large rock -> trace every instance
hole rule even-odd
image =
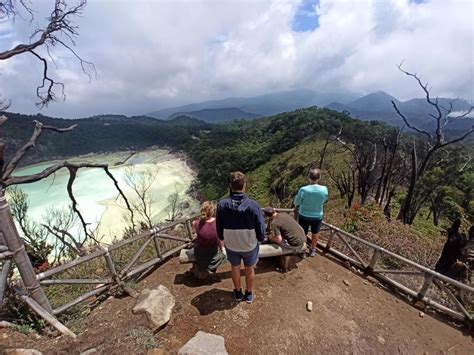
[[[4,350],[2,354],[15,355],[42,355],[42,352],[39,351],[34,349],[23,349],[20,348],[16,349],[8,349]]]
[[[224,338],[220,336],[199,331],[198,331],[195,336],[188,341],[179,351],[178,354],[182,355],[189,354],[213,354],[226,355],[228,354],[225,347]]]
[[[175,299],[166,286],[160,285],[155,289],[150,290],[148,289],[144,289],[137,298],[135,306],[133,309],[133,313],[138,314],[145,313],[152,324],[152,329],[157,329],[163,326],[170,320],[173,308],[175,304]]]

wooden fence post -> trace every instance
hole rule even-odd
[[[334,234],[334,230],[332,229],[330,229],[330,234],[327,242],[326,245],[325,249],[328,250],[331,248],[333,242]]]
[[[0,308],[2,305],[4,296],[7,286],[8,275],[10,270],[11,265],[11,261],[12,260],[8,259],[3,261],[3,264],[0,273]],[[4,234],[0,232],[0,243],[1,251],[5,251],[5,249],[8,250],[8,248],[4,245],[6,244],[3,235]]]
[[[155,235],[153,238],[154,245],[157,255],[158,258],[161,258],[162,255],[161,246],[160,246],[158,238]]]
[[[3,188],[0,186],[0,232],[3,234],[6,244],[11,252],[13,252],[13,260],[17,267],[26,289],[33,299],[44,309],[52,315],[52,308],[37,278],[30,260],[25,249],[25,247],[16,227],[8,204],[5,197]]]
[[[107,268],[111,277],[114,282],[132,297],[134,298],[138,296],[138,294],[136,291],[125,285],[116,271],[115,265],[110,254],[108,249],[104,248],[106,252],[105,252],[104,256],[106,263]]]
[[[425,276],[423,284],[419,292],[418,293],[417,298],[420,300],[422,300],[425,296],[427,292],[433,281],[433,277],[425,274]]]
[[[369,264],[365,270],[371,273],[372,273],[374,269],[374,267],[380,255],[380,253],[379,251],[375,249],[373,253],[372,257]]]
[[[187,235],[189,240],[192,240],[192,236],[193,236],[192,232],[192,228],[190,220],[186,220],[185,224],[187,232]]]

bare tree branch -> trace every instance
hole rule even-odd
[[[87,224],[77,208],[77,202],[74,197],[72,188],[76,175],[77,170],[81,168],[99,168],[103,169],[109,178],[113,181],[116,188],[120,195],[124,200],[131,215],[132,226],[135,226],[133,210],[127,198],[119,186],[118,182],[110,172],[107,164],[89,163],[80,163],[76,164],[65,161],[63,161],[45,169],[39,173],[26,176],[9,176],[3,181],[4,187],[15,185],[31,183],[44,179],[61,169],[66,168],[69,170],[70,176],[67,187],[69,196],[73,204],[73,209],[80,219],[87,236],[91,237],[86,228]]]
[[[419,85],[425,93],[426,98],[427,102],[433,106],[436,110],[438,114],[438,117],[441,118],[442,116],[437,97],[434,102],[433,100],[432,100],[430,95],[430,91],[428,88],[428,83],[424,84],[422,83],[421,79],[420,75],[419,77],[416,73],[411,73],[406,71],[402,68],[403,62],[398,65],[397,66],[400,71],[408,76],[412,77],[417,81]]]
[[[41,122],[34,120],[35,128],[33,133],[29,141],[15,153],[13,157],[1,173],[1,176],[3,181],[7,180],[16,168],[18,164],[21,160],[28,152],[31,148],[35,146],[36,142],[44,129],[54,131],[60,133],[71,131],[77,127],[77,125],[72,125],[68,127],[64,128],[60,128],[51,126],[44,126]]]
[[[403,120],[406,126],[420,133],[426,135],[431,141],[432,137],[431,134],[425,130],[419,129],[410,123],[406,117],[400,111],[398,107],[392,99],[392,105],[397,113]]]
[[[37,29],[31,36],[41,35],[38,39],[28,44],[17,44],[14,48],[1,52],[0,53],[0,60],[6,60],[16,55],[31,51],[44,44],[50,45],[54,46],[57,41],[56,34],[63,32],[69,33],[70,35],[77,36],[76,25],[75,27],[69,17],[81,14],[86,5],[86,0],[81,0],[78,5],[68,10],[67,3],[63,0],[56,0],[54,9],[48,19],[48,26],[44,29]]]
[[[468,166],[472,159],[471,155],[469,153],[465,163],[462,166],[458,171],[458,173],[462,173],[467,166]]]
[[[10,49],[0,52],[0,60],[6,60],[18,55],[25,53],[30,53],[43,63],[43,76],[42,83],[37,88],[37,95],[40,100],[36,104],[41,108],[56,100],[56,96],[54,93],[54,86],[61,86],[63,100],[65,98],[64,91],[64,84],[55,81],[48,75],[48,61],[36,51],[41,47],[45,47],[52,63],[55,64],[50,52],[51,48],[59,45],[70,51],[79,62],[84,73],[91,79],[90,71],[96,76],[96,70],[93,63],[85,60],[77,54],[73,48],[75,44],[74,38],[78,35],[77,26],[73,23],[72,18],[81,15],[87,3],[87,0],[80,0],[78,4],[70,7],[65,0],[55,0],[54,8],[47,20],[48,23],[46,27],[36,29],[31,35],[28,43],[21,43]],[[10,18],[18,14],[18,3],[28,11],[33,19],[33,12],[24,0],[9,0],[0,2],[0,18]]]
[[[467,111],[460,115],[456,116],[449,116],[449,115],[451,112],[446,116],[446,119],[443,128],[447,126],[446,125],[456,120],[465,118],[466,117],[474,111],[474,106],[471,106]]]
[[[70,249],[68,250],[74,251],[77,255],[82,256],[86,255],[87,254],[84,249],[74,238],[68,231],[64,230],[62,230],[54,226],[51,227],[45,224],[41,225],[50,233],[60,240],[62,244],[66,246]],[[68,242],[64,236],[68,236],[72,241],[72,243]]]
[[[53,90],[54,86],[57,85],[61,87],[62,91],[62,97],[65,101],[64,84],[59,82],[56,82],[48,76],[48,64],[46,60],[31,49],[30,53],[31,53],[42,62],[43,66],[43,77],[41,85],[37,86],[36,92],[37,97],[41,100],[36,103],[36,106],[40,108],[48,106],[49,102],[56,100],[56,96]]]
[[[33,11],[30,7],[27,1],[23,0],[4,0],[0,2],[0,20],[3,19],[10,18],[14,19],[18,16],[22,17],[20,11],[19,7],[20,7],[27,11],[30,16],[30,23],[33,19]]]
[[[463,140],[467,137],[472,133],[474,132],[474,126],[472,126],[470,130],[469,130],[459,137],[447,142],[440,145],[439,146],[440,148],[452,144],[459,142]]]

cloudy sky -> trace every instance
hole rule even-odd
[[[66,50],[55,48],[52,54],[57,67],[51,66],[51,76],[65,84],[66,101],[55,102],[40,112],[47,115],[75,118],[104,113],[140,114],[169,106],[232,96],[249,96],[297,88],[307,88],[325,92],[352,92],[364,94],[381,89],[401,99],[423,96],[414,82],[397,70],[396,65],[403,60],[405,69],[421,74],[423,79],[429,81],[433,94],[474,100],[474,1],[468,0],[188,0],[89,0],[82,17],[76,19],[80,35],[76,42],[76,50],[84,58],[93,62],[97,69],[97,78],[91,81],[82,73],[78,61]],[[35,87],[40,83],[42,67],[31,55],[25,54],[0,63],[0,95],[12,101],[11,112],[36,113]],[[31,24],[27,16],[17,17],[14,22],[6,20],[0,21],[0,52],[20,43],[26,42],[34,28],[44,26],[43,20],[54,4],[53,0],[32,1],[36,14]]]

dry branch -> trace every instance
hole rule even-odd
[[[26,53],[30,53],[42,63],[43,69],[43,73],[42,84],[37,87],[38,106],[41,107],[47,106],[51,101],[55,101],[56,97],[53,90],[55,86],[61,86],[64,90],[64,85],[51,79],[48,74],[48,60],[40,54],[35,50],[44,47],[49,55],[50,59],[54,64],[50,52],[52,48],[58,45],[70,51],[79,62],[84,73],[91,77],[86,67],[95,74],[96,72],[94,64],[85,60],[78,55],[73,48],[75,44],[74,38],[78,36],[77,27],[71,19],[81,15],[86,5],[87,0],[81,0],[74,6],[69,7],[66,0],[55,0],[54,9],[46,20],[47,24],[46,27],[36,29],[30,36],[28,43],[22,43],[15,46],[0,53],[0,60],[7,60],[15,56]],[[5,18],[13,18],[19,13],[18,6],[14,1],[9,0],[0,2],[0,19]],[[19,4],[28,11],[33,21],[33,12],[24,0],[19,0]]]
[[[397,113],[402,119],[407,127],[418,132],[418,133],[426,135],[431,141],[432,137],[430,133],[424,130],[418,128],[410,123],[404,114],[401,113],[401,112],[394,101],[392,100],[391,99],[392,105]]]
[[[35,128],[33,133],[31,137],[27,143],[17,151],[2,172],[2,180],[7,180],[16,168],[18,164],[21,160],[28,152],[31,148],[35,146],[37,141],[43,130],[50,130],[55,132],[62,133],[71,131],[77,127],[77,125],[72,125],[68,127],[64,128],[60,128],[51,126],[46,126],[42,123],[35,120]]]
[[[72,187],[76,177],[78,168],[99,168],[104,170],[107,175],[113,182],[121,197],[123,198],[132,217],[132,224],[134,224],[133,219],[133,212],[127,198],[119,186],[117,181],[110,172],[107,164],[89,163],[80,163],[76,164],[67,161],[63,161],[45,169],[39,173],[26,176],[9,176],[3,183],[5,187],[22,184],[31,183],[44,179],[63,168],[67,168],[69,172],[69,178],[67,186],[68,195],[72,203],[72,207],[74,211],[79,218],[86,236],[94,240],[98,243],[87,229],[88,224],[85,220],[78,208],[78,204],[75,198]]]
[[[50,233],[60,240],[63,244],[69,248],[69,250],[74,251],[77,255],[82,256],[86,255],[87,254],[81,244],[77,242],[73,236],[67,231],[66,230],[62,230],[54,226],[51,227],[45,224],[41,225]],[[69,238],[72,242],[72,244],[70,243],[66,240],[65,236],[69,237]]]

